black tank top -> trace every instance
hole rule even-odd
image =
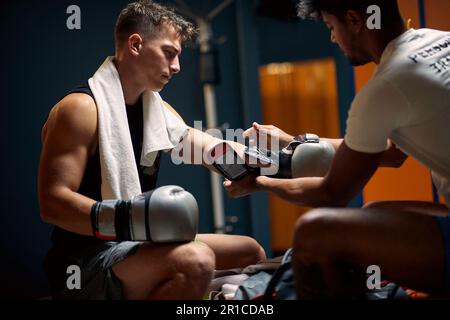
[[[141,188],[145,192],[156,188],[157,179],[158,175],[161,153],[159,153],[153,167],[151,168],[141,167],[140,162],[142,149],[143,133],[143,115],[142,96],[134,106],[126,106],[129,127],[134,151],[134,155],[138,171]],[[89,158],[81,184],[79,188],[78,193],[97,201],[102,201],[101,190],[101,174],[99,148],[98,146],[93,156]],[[55,227],[52,234],[52,241],[53,245],[60,248],[64,248],[64,251],[71,252],[79,250],[95,244],[101,241],[93,237],[85,236],[69,232],[58,227]],[[87,94],[95,100],[94,96],[87,83],[77,87],[70,91],[66,96],[73,93],[82,93]]]

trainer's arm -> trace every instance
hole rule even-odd
[[[383,153],[373,154],[360,153],[352,150],[342,143],[335,156],[329,172],[324,178],[273,179],[265,176],[260,176],[255,178],[250,176],[236,182],[227,181],[223,184],[230,196],[235,197],[241,197],[257,191],[267,191],[275,194],[285,200],[299,205],[311,207],[338,207],[347,205],[350,200],[360,192],[373,175],[379,166]]]
[[[39,167],[38,188],[40,212],[42,219],[46,222],[60,227],[68,231],[84,235],[93,235],[90,219],[91,208],[95,201],[77,193],[80,186],[89,157],[97,147],[97,111],[93,99],[83,94],[72,94],[61,101],[52,111],[42,133],[42,149]]]
[[[402,166],[404,162],[408,159],[408,156],[396,147],[396,145],[389,139],[387,142],[387,147],[381,159],[380,167],[391,168],[398,168]],[[344,140],[342,139],[335,139],[321,138],[321,140],[331,143],[335,149],[337,151],[342,144]]]
[[[253,138],[262,134],[267,136],[268,141],[272,140],[268,137],[276,136],[279,140],[279,146],[281,149],[287,146],[294,138],[294,136],[289,134],[278,128],[272,125],[262,125],[255,122],[250,128],[245,131],[243,135],[248,138]],[[396,168],[401,167],[408,157],[408,156],[398,149],[392,141],[388,139],[386,149],[381,160],[380,167],[391,167]],[[342,144],[344,140],[342,139],[336,139],[326,138],[320,137],[321,141],[329,142],[334,148],[337,151]]]
[[[256,186],[258,190],[271,191],[286,200],[303,206],[318,207],[323,207],[327,206],[334,207],[346,206],[364,187],[376,171],[380,163],[384,153],[372,154],[362,153],[351,150],[344,142],[338,149],[329,172],[325,178],[304,178],[285,180],[272,179],[265,177],[258,177],[256,180]]]

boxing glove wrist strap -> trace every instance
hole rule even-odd
[[[118,225],[118,221],[123,219],[124,214],[120,214],[121,212],[120,208],[124,207],[123,203],[126,201],[114,200],[106,200],[101,202],[97,202],[92,206],[91,213],[91,222],[94,234],[96,238],[107,241],[113,241],[118,239],[118,234],[116,226]]]
[[[320,138],[318,135],[309,133],[304,133],[306,134],[302,134],[295,137],[294,138],[285,149],[285,152],[292,153],[293,153],[298,146],[305,143],[318,143],[320,142]]]

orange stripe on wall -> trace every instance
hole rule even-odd
[[[450,31],[450,21],[449,17],[450,11],[450,0],[425,0],[425,13],[427,28],[437,29],[446,31]]]
[[[398,0],[398,2],[403,19],[404,17],[405,23],[408,19],[412,19],[411,22],[411,27],[416,29],[420,28],[420,15],[418,3],[418,0]],[[445,0],[443,1],[447,1],[449,0]]]
[[[364,193],[364,199],[365,203],[373,201],[413,200],[420,201],[433,201],[432,183],[429,169],[428,169],[410,157],[400,169],[393,169],[385,168],[379,169],[375,175],[366,187]]]
[[[293,63],[271,64],[260,68],[260,76],[262,108],[264,123],[270,123],[288,132],[314,132],[322,136],[338,138],[340,134],[335,61],[331,58],[316,60]],[[269,195],[269,207],[271,227],[272,248],[274,252],[283,252],[291,246],[293,237],[295,223],[301,215],[310,210],[309,208],[303,208],[278,198],[273,195]]]

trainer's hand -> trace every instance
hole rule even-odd
[[[264,176],[259,176],[249,175],[238,181],[233,181],[225,180],[223,185],[227,192],[230,197],[234,198],[238,198],[243,197],[258,191],[262,191],[260,184],[263,180],[268,178]]]
[[[256,144],[260,147],[260,142],[261,136],[265,136],[267,140],[267,149],[271,149],[271,140],[278,138],[279,140],[279,149],[285,148],[295,137],[291,135],[272,125],[261,125],[255,122],[252,127],[248,129],[243,133],[243,138],[250,138],[250,144]],[[257,139],[257,141],[253,140]]]

